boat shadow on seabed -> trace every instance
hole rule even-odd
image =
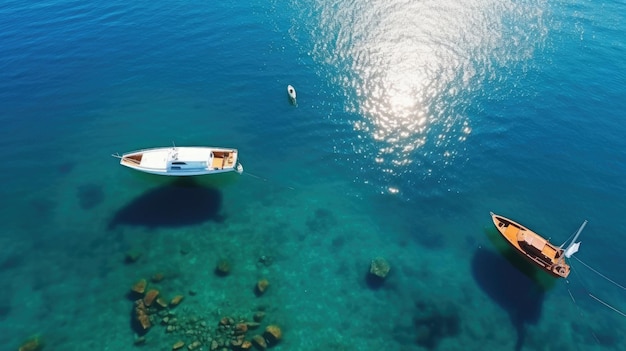
[[[482,290],[497,304],[508,313],[511,321],[517,332],[515,350],[521,350],[524,344],[526,325],[537,323],[541,316],[545,292],[554,286],[556,279],[530,265],[514,251],[507,247],[497,244],[497,234],[494,229],[494,233],[487,233],[498,250],[480,248],[475,251],[472,260],[472,273],[475,280]]]
[[[518,334],[516,343],[515,350],[521,350],[524,341],[526,324],[535,324],[540,318],[545,293],[535,283],[506,260],[495,252],[483,248],[475,251],[472,261],[472,269],[473,277],[484,292],[496,303],[507,312]]]
[[[512,323],[517,331],[515,350],[521,350],[525,340],[526,325],[537,323],[541,316],[545,294],[563,280],[552,276],[528,262],[506,243],[502,241],[496,229],[488,228],[486,233],[495,249],[480,248],[475,251],[472,260],[472,275],[480,287],[489,297],[509,314]],[[589,326],[574,326],[574,328],[589,329],[585,332],[593,338],[589,340],[591,344],[595,343],[599,346],[613,348],[619,344],[619,332],[609,328],[593,328]],[[625,313],[592,294],[583,287],[583,293],[622,317],[626,317]],[[605,276],[573,256],[571,257],[622,291],[626,291],[625,287]],[[568,291],[573,302],[583,315],[568,286]]]
[[[225,219],[220,213],[222,202],[222,194],[217,188],[202,185],[190,178],[179,178],[152,189],[135,198],[117,211],[115,213],[109,224],[109,229],[113,229],[119,225],[131,225],[151,228],[160,227],[179,227],[202,223],[209,220],[220,222]]]

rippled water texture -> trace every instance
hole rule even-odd
[[[347,118],[350,125],[357,132],[353,138],[341,141],[337,153],[351,162],[366,182],[373,182],[383,190],[393,193],[402,192],[414,182],[427,179],[432,181],[451,180],[466,158],[464,142],[471,133],[476,117],[467,110],[476,94],[490,94],[481,89],[484,82],[507,79],[499,69],[506,66],[524,65],[533,55],[536,47],[544,45],[547,29],[543,21],[543,6],[542,2],[476,1],[468,4],[451,1],[338,1],[334,2],[322,1],[308,11],[315,20],[308,24],[314,44],[310,53],[324,68],[334,84],[340,87],[345,99],[345,115],[334,117],[339,125]],[[413,174],[411,178],[400,178],[406,174]]]

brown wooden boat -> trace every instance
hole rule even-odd
[[[567,278],[570,272],[570,266],[566,263],[565,258],[568,258],[576,252],[580,244],[576,239],[588,221],[585,221],[568,247],[564,249],[551,243],[540,235],[512,220],[491,212],[492,219],[497,229],[510,245],[531,262],[555,277]]]

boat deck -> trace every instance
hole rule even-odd
[[[508,242],[517,250],[527,258],[551,274],[560,277],[566,277],[569,273],[569,266],[563,260],[563,250],[555,246],[538,234],[509,219],[491,214],[497,229]]]
[[[139,166],[141,162],[143,154],[138,154],[136,155],[126,156],[121,158],[121,164],[128,166],[133,167]]]
[[[131,168],[142,169],[159,172],[169,172],[170,168],[176,172],[193,170],[197,171],[203,169],[207,171],[216,170],[231,170],[236,168],[237,164],[237,149],[212,148],[206,147],[170,147],[168,148],[163,148],[143,150],[127,154],[121,158],[120,163]]]
[[[165,151],[157,151],[153,152],[148,152],[144,153],[140,165],[141,167],[153,169],[161,169],[165,170],[167,165],[168,156],[169,152]]]
[[[235,166],[236,152],[231,152],[215,151],[212,166],[215,169],[234,168]]]

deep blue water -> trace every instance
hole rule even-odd
[[[508,216],[561,244],[587,218],[579,258],[624,286],[626,216],[626,124],[622,121],[626,108],[626,6],[623,2],[473,1],[463,4],[434,1],[318,1],[177,2],[47,1],[32,4],[8,0],[0,4],[0,141],[5,166],[0,174],[3,229],[0,238],[0,343],[13,350],[30,335],[41,333],[50,349],[135,349],[128,316],[133,304],[124,295],[135,280],[164,270],[168,276],[159,289],[187,293],[180,319],[192,312],[213,326],[223,314],[247,313],[263,304],[270,320],[283,326],[286,338],[277,349],[543,349],[626,349],[626,318],[589,297],[589,292],[624,313],[626,293],[576,262],[569,282],[545,280],[503,249],[489,218],[489,210]],[[246,174],[181,181],[136,174],[118,165],[111,153],[172,144],[238,147]],[[389,258],[393,273],[380,289],[371,289],[362,278],[374,256]],[[146,335],[151,349],[169,350],[179,336],[165,334],[157,325]],[[226,256],[236,262],[234,273],[225,280],[209,274],[216,259]],[[260,299],[246,289],[261,276],[269,276],[273,288]],[[130,249],[144,252],[137,264],[124,264],[124,254]],[[298,106],[290,105],[285,91],[289,83],[298,90]],[[273,265],[258,265],[259,256],[273,256]]]

